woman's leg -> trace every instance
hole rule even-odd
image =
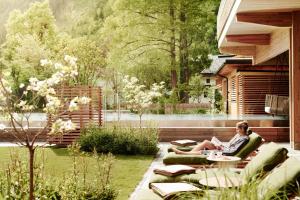
[[[209,149],[207,150],[212,150],[216,149],[216,146],[209,141],[208,140],[204,140],[203,142],[199,144],[190,151],[192,152],[196,152],[200,150]]]
[[[192,155],[196,155],[201,154],[202,150],[206,149],[211,150],[216,149],[215,145],[213,145],[210,141],[206,140],[203,141],[203,142],[199,144],[190,151],[187,152],[176,149],[178,148],[173,147],[172,150],[177,154]]]

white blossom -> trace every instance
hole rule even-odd
[[[69,63],[69,64],[73,66],[76,65],[77,58],[67,55],[65,55],[64,60]]]
[[[6,126],[4,124],[0,124],[0,130],[3,130],[1,131],[5,130]]]
[[[52,63],[52,62],[46,59],[41,59],[40,62],[41,67],[42,66],[51,65]]]
[[[52,125],[51,129],[50,134],[55,134],[62,133],[66,131],[70,131],[76,129],[76,125],[70,120],[64,121],[61,119],[59,119],[55,121]]]
[[[21,83],[19,86],[20,90],[21,89],[25,87],[24,83]]]
[[[79,108],[77,102],[76,102],[72,100],[73,101],[70,101],[69,107],[69,111],[73,112],[74,111],[78,110]]]
[[[85,96],[81,97],[78,99],[78,101],[81,105],[82,104],[88,104],[91,100],[91,99]]]

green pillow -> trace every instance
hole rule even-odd
[[[262,146],[262,147],[261,151],[249,162],[241,173],[241,175],[243,178],[245,182],[249,182],[252,179],[257,177],[271,170],[275,167],[280,163],[282,163],[287,157],[288,150],[272,142]]]
[[[300,162],[297,158],[291,157],[290,157],[280,166],[276,168],[265,178],[262,181],[258,186],[258,194],[259,194],[261,198],[259,199],[270,199],[276,195],[277,196],[291,196],[289,195],[294,194],[299,190],[300,172]]]
[[[154,174],[154,173],[151,175],[149,183],[153,183],[176,182],[187,182],[197,184],[199,184],[199,180],[201,179],[213,177],[224,176],[239,176],[239,174],[238,174],[232,170],[221,170],[214,168],[215,169],[198,170],[193,174],[186,174],[180,175],[173,177],[163,176],[165,175]]]
[[[178,149],[178,150],[185,151],[191,151],[195,146],[196,145],[192,146],[186,146],[184,147],[180,146],[173,145],[168,148],[168,152],[173,152],[173,149],[172,148],[174,147]]]
[[[235,156],[240,157],[242,159],[246,159],[249,154],[257,149],[258,149],[262,142],[262,137],[256,133],[253,132],[253,133],[249,135],[249,140],[247,144],[243,147],[242,148],[239,152],[237,152]]]
[[[173,152],[169,152],[163,159],[163,163],[167,165],[174,164],[184,164],[191,165],[196,164],[194,165],[205,164],[210,164],[213,162],[206,160],[207,156],[203,155],[187,155],[177,154]]]
[[[173,153],[171,147],[170,149],[169,147],[168,152],[172,152],[167,155],[163,160],[164,164],[208,164],[212,162],[208,162],[206,159],[202,159],[206,156],[202,155],[182,155]],[[237,156],[241,158],[241,159],[245,159],[249,154],[255,150],[261,145],[262,141],[262,137],[256,133],[252,133],[249,137],[249,141],[248,142],[235,156]],[[190,151],[195,146],[182,147],[178,147],[174,146],[178,149],[184,151]]]

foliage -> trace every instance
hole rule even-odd
[[[126,155],[115,155],[110,179],[111,181],[111,188],[118,192],[117,200],[123,200],[128,198],[142,179],[144,174],[147,170],[153,160],[153,156],[141,155],[134,155],[130,156]],[[36,152],[36,163],[43,163],[44,175],[44,179],[52,183],[56,182],[60,183],[66,180],[72,172],[73,166],[73,157],[70,151],[66,148],[38,148]],[[98,170],[97,163],[92,153],[89,153],[82,159],[78,157],[78,168],[81,172],[78,174],[83,178],[82,174],[84,170],[87,172],[86,177],[86,184],[94,184],[95,176]],[[27,149],[16,147],[0,147],[0,172],[6,169],[10,161],[10,151],[18,151],[20,159],[24,162],[28,159],[27,153]],[[86,161],[86,165],[82,163]],[[83,166],[87,167],[85,170]],[[132,173],[133,170],[136,173]]]
[[[184,31],[187,35],[187,51],[190,73],[193,74],[200,71],[209,65],[208,53],[215,53],[217,48],[215,36],[216,11],[220,0],[208,1],[184,0],[185,1],[156,0],[151,2],[134,0],[116,0],[111,6],[112,14],[105,19],[102,33],[102,37],[108,49],[107,60],[108,65],[116,68],[137,77],[148,86],[155,82],[165,81],[170,84],[170,71],[175,70],[179,72],[180,61],[179,57],[181,42],[181,32]],[[187,21],[184,23],[180,21],[181,7],[185,7]],[[170,16],[170,10],[173,5],[174,17]],[[158,73],[151,73],[153,76],[148,76],[150,70]],[[173,46],[175,49],[175,55],[174,53]]]
[[[210,200],[214,199],[223,200],[229,200],[227,199],[238,200],[242,199],[251,200],[271,200],[294,199],[291,197],[291,193],[284,188],[280,188],[280,191],[268,191],[263,197],[259,189],[261,180],[257,179],[256,180],[243,184],[241,187],[237,188],[229,188],[216,189],[212,190],[207,187],[203,188],[204,192],[194,193],[196,194],[183,193],[176,195],[171,199],[178,200],[188,200],[186,199],[195,200],[201,199]],[[295,188],[295,192],[294,190],[292,194],[296,194],[299,192],[299,188]]]
[[[94,149],[99,153],[107,153],[131,155],[131,154],[154,155],[158,152],[157,144],[158,142],[157,129],[153,128],[128,128],[115,126],[111,127],[99,127],[92,125],[82,131],[81,138],[80,136],[79,142],[81,150],[89,152],[93,151]]]
[[[210,86],[212,87],[206,87],[205,93],[206,93],[211,105],[211,107],[210,111],[213,113],[219,113],[223,111],[224,107],[223,97],[222,96],[220,92],[215,86]]]
[[[218,89],[215,91],[215,105],[214,105],[218,112],[222,112],[224,109],[224,104],[222,95]]]
[[[102,49],[99,48],[95,42],[91,40],[86,37],[80,37],[76,38],[73,38],[68,41],[65,47],[60,51],[61,57],[65,54],[72,55],[79,59],[77,63],[78,67],[78,75],[73,82],[75,84],[89,85],[93,86],[96,85],[98,80],[103,77],[103,73],[105,65],[104,53]]]
[[[101,200],[112,200],[116,198],[116,192],[110,185],[111,168],[114,161],[114,158],[110,155],[102,155],[100,156],[95,153],[93,157],[97,164],[97,173],[95,173],[92,180],[93,184],[88,184],[85,180],[87,171],[85,171],[87,163],[85,160],[86,156],[79,153],[75,153],[73,149],[73,167],[69,175],[63,179],[58,180],[50,179],[51,180],[45,178],[45,174],[44,161],[35,164],[36,172],[35,176],[36,182],[35,198],[43,200],[50,199],[71,199],[86,200],[84,199],[92,200],[96,199]],[[4,199],[11,199],[20,200],[29,198],[28,188],[29,182],[29,175],[27,167],[27,163],[22,160],[18,151],[11,152],[10,163],[5,170],[0,172],[0,196]]]
[[[200,103],[205,90],[205,84],[203,83],[203,79],[201,75],[197,74],[193,75],[195,76],[192,76],[189,84],[190,88],[189,89],[189,93],[190,97],[194,100],[197,100],[198,103]]]
[[[145,85],[141,84],[139,84],[139,80],[135,77],[133,77],[129,78],[129,76],[125,76],[124,80],[123,78],[124,86],[122,92],[123,92],[125,101],[134,112],[137,112],[140,118],[140,128],[141,126],[141,119],[143,114],[148,107],[156,100],[163,95],[162,92],[164,88],[164,82],[159,83],[161,84],[154,83],[148,91],[148,88],[147,90]]]
[[[31,4],[30,8],[23,13],[17,10],[11,12],[6,26],[7,31],[6,40],[1,49],[0,67],[11,74],[13,80],[12,87],[18,94],[19,86],[20,84],[28,81],[29,77],[33,75],[39,78],[48,78],[52,71],[40,64],[40,59],[53,58],[53,53],[54,47],[58,39],[58,35],[54,17],[51,10],[50,10],[48,2],[41,2]]]
[[[66,99],[61,99],[56,96],[55,87],[67,81],[74,79],[78,74],[76,61],[78,59],[67,55],[64,58],[64,62],[53,63],[51,60],[43,59],[40,62],[41,66],[51,68],[54,72],[49,79],[40,80],[35,77],[31,77],[28,84],[20,83],[19,88],[23,90],[20,97],[13,94],[11,86],[10,74],[2,74],[0,78],[0,110],[2,114],[8,117],[12,130],[7,130],[5,125],[1,124],[0,132],[6,132],[14,137],[16,143],[27,148],[29,155],[29,174],[30,172],[29,181],[29,199],[34,200],[34,160],[35,151],[37,147],[35,143],[39,136],[47,133],[49,141],[54,136],[68,132],[76,128],[75,124],[70,120],[62,120],[61,117],[67,112],[71,112],[79,110],[79,106],[89,103],[90,99],[86,97],[76,97],[69,101]],[[30,116],[33,111],[39,104],[39,99],[44,99],[45,103],[43,106],[43,110],[53,121],[53,123],[48,122],[38,131],[34,134],[30,129]],[[62,105],[69,105],[68,110],[61,110]],[[29,96],[31,98],[25,98]]]

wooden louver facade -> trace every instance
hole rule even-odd
[[[229,106],[229,113],[235,115],[263,114],[265,114],[265,98],[267,94],[271,94],[283,96],[289,96],[289,79],[288,72],[247,72],[241,71],[236,73],[236,74],[229,78],[230,83],[228,100]]]
[[[80,131],[87,125],[91,123],[96,124],[100,126],[102,125],[102,112],[101,89],[100,87],[86,86],[63,86],[56,89],[56,94],[62,101],[66,102],[70,102],[70,100],[78,96],[79,97],[85,96],[90,98],[91,100],[89,104],[80,106],[78,111],[71,112],[67,111],[69,106],[70,105],[66,104],[61,108],[61,112],[65,112],[59,119],[66,120],[70,120],[76,124],[76,130],[70,132],[58,137],[51,139],[50,143],[59,145],[63,146],[68,145],[78,139],[80,135]],[[51,117],[48,117],[48,120],[52,121]]]

